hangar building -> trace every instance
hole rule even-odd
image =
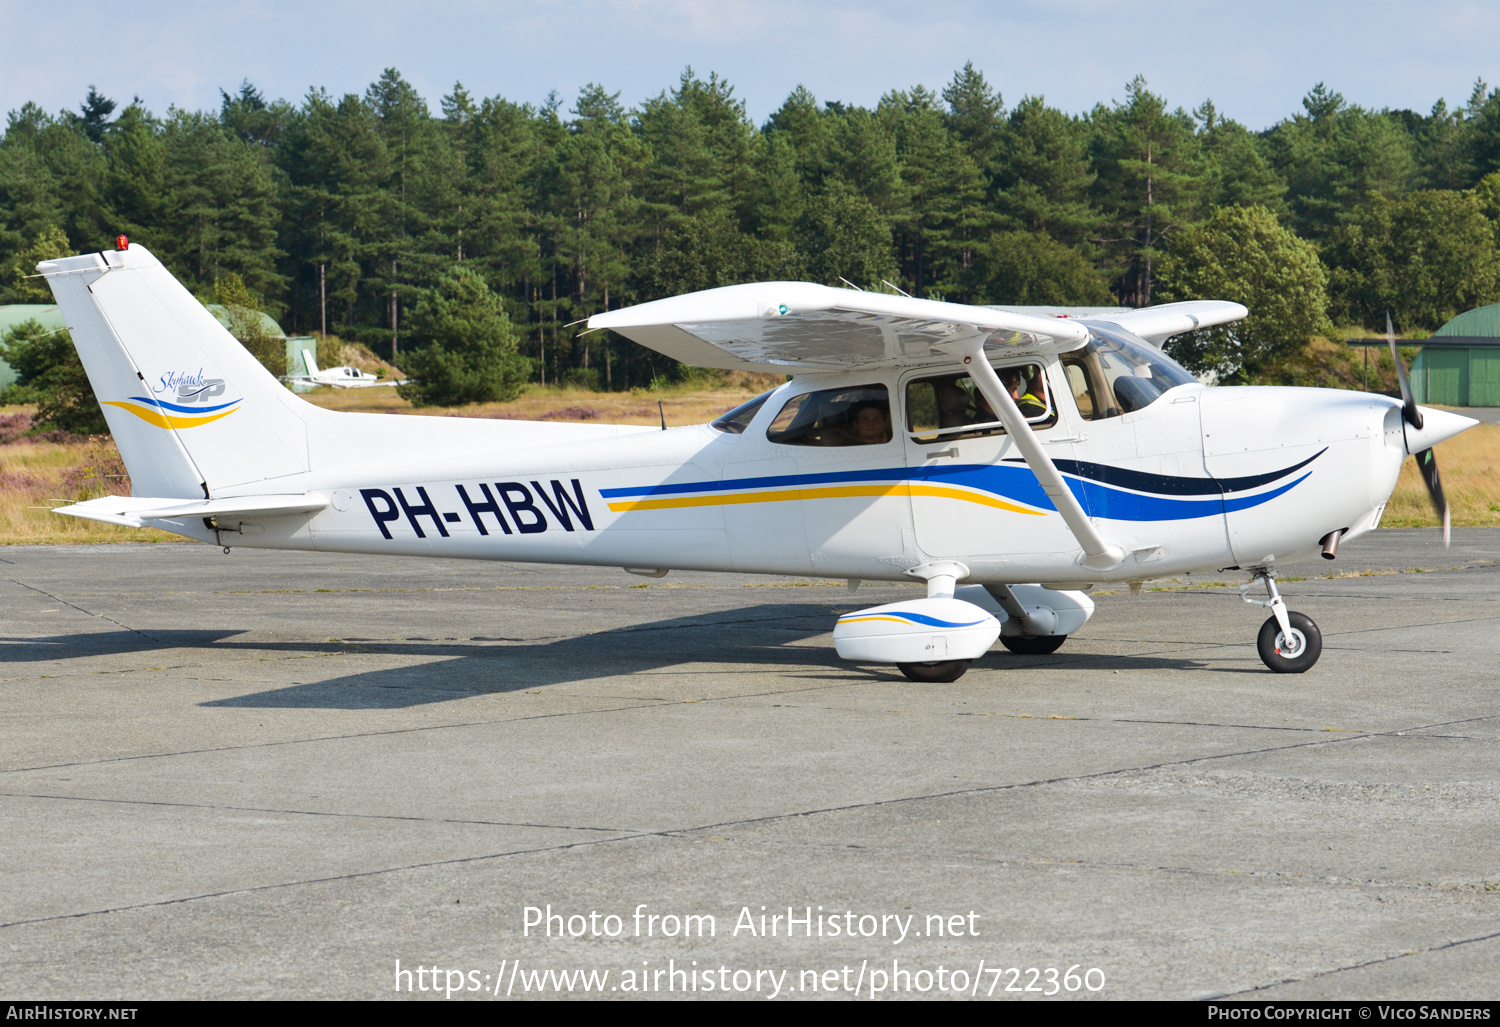
[[[1500,303],[1468,311],[1453,318],[1420,344],[1422,349],[1411,369],[1411,382],[1416,401],[1449,406],[1500,407]]]

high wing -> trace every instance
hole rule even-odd
[[[1087,327],[1068,320],[973,306],[795,282],[771,282],[722,287],[591,316],[588,329],[609,328],[640,344],[690,365],[777,373],[846,370],[852,367],[887,367],[926,363],[968,340],[981,339],[989,357],[1065,352],[1083,346],[1088,336]]]
[[[1246,317],[1249,309],[1239,303],[1217,300],[1197,300],[1163,304],[1144,308],[1104,307],[997,307],[987,308],[1043,316],[1087,319],[1112,323],[1159,347],[1170,337],[1190,331],[1224,324]]]

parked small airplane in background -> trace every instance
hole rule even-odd
[[[320,370],[311,351],[305,349],[301,351],[308,374],[283,376],[281,380],[294,383],[341,388],[361,388],[407,384],[405,380],[380,380],[378,375],[368,373],[347,365]]]
[[[953,681],[998,640],[1015,653],[1050,654],[1093,615],[1093,583],[1131,583],[1198,570],[1244,570],[1267,618],[1257,637],[1260,657],[1275,672],[1304,672],[1319,659],[1322,637],[1310,617],[1288,611],[1274,581],[1277,569],[1376,528],[1406,456],[1416,455],[1438,512],[1448,521],[1431,447],[1478,422],[1415,405],[1402,375],[1404,400],[1333,389],[1205,387],[1158,348],[1169,336],[1246,317],[1242,305],[1207,300],[1073,318],[780,281],[720,288],[595,315],[589,321],[688,364],[794,375],[710,424],[659,430],[638,427],[331,412],[304,402],[278,383],[142,246],[42,262],[129,472],[134,495],[79,502],[57,512],[121,524],[154,526],[218,545],[614,566],[657,577],[672,568],[926,582],[926,596],[845,614],[833,628],[834,647],[847,660],[896,664],[913,681]]]

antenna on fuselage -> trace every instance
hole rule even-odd
[[[839,280],[844,283],[848,287],[857,291],[865,291],[842,276],[839,276]]]
[[[658,405],[661,424],[661,429],[664,431],[668,430],[665,423],[664,411],[661,399],[658,399]]]
[[[911,298],[910,294],[903,290],[898,286],[882,278],[881,282],[885,285],[906,297]]]

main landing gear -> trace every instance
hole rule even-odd
[[[923,683],[951,683],[963,676],[972,660],[948,660],[923,663],[900,663],[896,666],[908,680]]]
[[[1268,568],[1253,570],[1252,580],[1239,587],[1244,602],[1269,608],[1273,614],[1261,627],[1256,641],[1259,655],[1267,667],[1276,673],[1301,673],[1311,668],[1320,658],[1322,647],[1321,632],[1313,620],[1303,614],[1289,611],[1274,582],[1274,575]],[[1269,597],[1267,601],[1249,598],[1248,591],[1258,581],[1263,582]]]
[[[1008,650],[1019,655],[1046,655],[1057,651],[1066,640],[1068,635],[1040,635],[1036,636],[1020,635],[1001,635],[1000,642]]]

